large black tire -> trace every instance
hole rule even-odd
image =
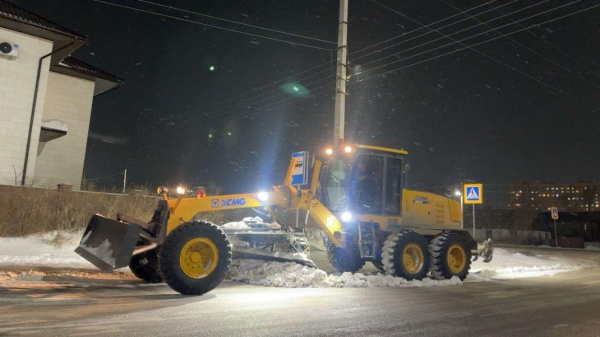
[[[471,261],[471,252],[467,243],[464,237],[456,233],[444,233],[435,237],[429,244],[429,248],[431,252],[430,264],[431,274],[433,278],[440,280],[449,279],[455,276],[461,280],[465,280],[469,272]],[[452,253],[448,254],[451,249]]]
[[[219,285],[227,275],[232,258],[231,245],[225,233],[217,226],[209,222],[196,221],[180,225],[172,231],[167,236],[160,252],[159,261],[160,270],[165,281],[172,289],[184,295],[201,295],[210,291]],[[186,245],[195,240],[203,240],[211,242],[216,248],[216,258],[205,261],[202,255],[202,265],[214,266],[214,268],[205,275],[194,277],[187,274],[181,264],[186,262],[180,260],[183,256],[182,251]]]
[[[387,274],[404,278],[407,280],[421,280],[428,274],[430,255],[426,239],[421,235],[412,231],[406,230],[398,233],[393,233],[389,234],[382,249],[382,260],[384,269]]]
[[[148,251],[133,256],[130,262],[129,267],[133,274],[140,279],[145,281],[148,283],[159,283],[163,282],[163,279],[159,269],[158,254],[157,256],[156,248],[152,250]]]
[[[330,241],[328,239],[326,249],[327,247],[327,255],[330,262],[332,266],[336,269],[341,272],[349,272],[354,273],[361,269],[365,265],[365,260],[360,256],[360,252],[357,246],[349,242],[352,240],[348,240],[345,248],[337,247]]]

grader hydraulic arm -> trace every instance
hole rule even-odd
[[[325,233],[335,246],[341,246],[340,237],[342,225],[339,219],[333,214],[316,198],[315,193],[318,183],[322,164],[319,160],[315,161],[311,182],[308,189],[299,189],[289,184],[292,169],[297,161],[292,157],[283,185],[273,187],[271,192],[258,192],[242,194],[222,195],[216,195],[205,198],[185,198],[181,197],[169,200],[164,196],[169,207],[170,215],[166,228],[167,234],[181,224],[188,222],[199,212],[222,211],[247,208],[266,208],[270,216],[277,218],[278,211],[303,209],[307,211],[309,215]]]

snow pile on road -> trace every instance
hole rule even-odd
[[[515,253],[502,248],[495,248],[493,260],[489,263],[485,263],[480,260],[472,263],[471,269],[471,273],[481,277],[493,279],[512,279],[530,277],[549,276],[564,272],[575,270],[581,268],[578,265],[574,265],[572,261],[552,256],[546,255],[548,253],[538,254],[524,254],[519,252]]]
[[[220,227],[224,229],[246,229],[250,228],[245,222],[241,221],[239,222],[231,222],[221,225]]]
[[[45,267],[66,268],[98,269],[73,251],[78,246],[82,233],[73,233],[75,234],[51,232],[42,235],[20,238],[0,237],[0,265]],[[63,243],[60,247],[56,247],[50,243],[58,234],[65,238]]]
[[[328,274],[322,270],[288,262],[268,262],[257,260],[242,259],[240,260],[234,260],[230,268],[228,278],[232,280],[257,285],[280,287],[390,287],[418,287],[441,286],[455,285],[462,284],[461,280],[455,277],[449,280],[444,280],[440,281],[427,278],[421,281],[408,281],[402,278],[381,274],[367,275],[360,273],[351,274],[347,272],[340,275],[336,275]]]
[[[247,224],[250,223],[263,223],[263,219],[257,216],[258,217],[247,217],[245,218],[241,221],[235,222],[231,222],[221,225],[222,228],[227,229],[245,229],[252,228]]]

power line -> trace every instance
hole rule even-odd
[[[359,82],[367,81],[380,76],[425,62],[466,49],[502,38],[519,32],[528,29],[565,18],[600,6],[599,4],[556,18],[532,25],[528,27],[508,34],[483,41],[473,45],[462,48],[424,60],[402,67],[383,73],[378,74],[358,81]],[[266,105],[265,107],[272,106],[267,110],[260,110],[250,114],[242,115],[232,118],[229,117],[214,124],[213,127],[227,122],[231,120],[250,117],[270,111],[275,108],[309,97],[294,97],[292,98],[287,98],[283,100]],[[594,106],[549,84],[504,63],[490,56],[484,55],[485,56],[537,82],[552,89],[593,108]],[[312,97],[313,97],[326,91],[324,89],[319,92],[313,93]],[[563,7],[565,6],[559,6],[546,12],[552,11]],[[327,83],[319,88],[323,88],[330,83]],[[575,1],[570,4],[572,4],[580,1]],[[281,102],[283,102],[283,104],[276,105]],[[290,100],[292,101],[284,102]]]
[[[84,178],[85,181],[96,180],[117,176],[120,176],[124,174],[124,172],[120,172],[120,173],[109,175],[103,176],[92,178]]]
[[[496,61],[497,62],[513,70],[521,73],[529,78],[533,79],[555,90],[561,91],[560,90],[554,87],[527,74],[517,70],[510,66],[504,63],[489,56],[485,55],[483,56],[485,56]],[[263,107],[267,107],[271,106],[270,110],[279,106],[275,105],[280,102],[284,102],[291,99],[292,101],[284,103],[283,105],[288,104],[293,102],[304,98],[305,97],[301,97],[297,98],[293,97],[291,98],[286,98],[282,100],[272,103],[268,104]],[[471,45],[473,46],[468,46],[464,48],[448,53],[431,58],[402,67],[400,68],[402,69],[431,60],[437,58],[468,48],[475,46],[475,45]],[[519,20],[519,22],[525,20],[529,19],[536,16],[564,7],[564,6],[559,6],[557,7],[552,9],[548,11],[535,15],[534,15],[522,20]],[[385,74],[386,73],[382,73],[359,81],[360,82],[368,80],[372,78],[380,76]],[[586,104],[589,105],[589,103],[582,101],[576,97],[566,93],[565,94]],[[444,46],[436,48],[433,49],[425,52],[424,53],[429,52],[439,49],[446,46],[450,45],[452,44],[449,44]],[[476,44],[476,45],[488,42],[505,36],[501,36],[502,37],[497,37],[493,39]],[[461,42],[467,39],[469,39],[482,34],[478,34],[476,35],[456,42]],[[566,5],[565,6],[570,5],[580,1],[575,1],[571,3]],[[256,113],[252,114],[243,116],[242,117],[247,117],[256,114]],[[228,117],[227,116],[225,122],[229,120],[228,119],[232,116]],[[397,62],[394,62],[384,65],[385,66]],[[504,35],[507,36],[515,33],[517,32],[514,32],[507,35]],[[546,23],[545,21],[544,23],[536,24],[539,25]],[[504,26],[498,28],[502,28],[507,26],[509,25]],[[529,28],[536,26],[537,25],[533,25]],[[418,55],[412,56],[408,58],[411,58]],[[554,20],[550,20],[546,22],[553,21]],[[220,121],[216,123],[223,123]],[[396,69],[395,71],[399,70],[400,69]],[[512,14],[514,13],[510,13],[508,15]],[[261,100],[260,102],[261,102],[265,100]],[[263,113],[259,111],[258,113]],[[258,108],[261,109],[262,107]],[[556,19],[557,20],[561,18]],[[419,55],[423,53],[420,53]],[[486,33],[481,33],[484,34]],[[390,72],[385,72],[388,73]],[[318,93],[313,93],[316,94]]]
[[[397,36],[377,43],[358,50],[350,54],[353,54],[361,52],[368,49],[373,48],[377,46],[388,42],[405,36],[421,30],[436,24],[450,19],[460,15],[461,14],[456,14],[434,22],[427,25],[408,32],[409,33],[402,34]],[[468,12],[484,6],[486,6],[497,1],[498,0],[493,0],[477,6],[476,6],[466,10]],[[517,0],[510,2],[512,3],[519,0]]]
[[[460,48],[456,50],[421,61],[405,66],[388,71],[357,81],[358,82],[366,81],[400,70],[422,63],[464,50],[475,46],[494,41],[503,37],[515,34],[531,28],[543,25],[547,23],[556,21],[599,7],[600,3],[596,5],[591,6],[578,11],[567,14],[563,16],[545,21],[541,23],[535,24],[525,28],[509,33],[504,36],[497,37],[474,44],[464,48]],[[565,92],[562,90],[551,85],[528,74],[506,64],[500,61],[497,61],[510,69],[511,69],[537,82],[554,90],[580,102],[596,110],[596,106],[584,101],[577,97]]]
[[[279,101],[269,104],[264,107],[259,108],[255,112],[248,114],[235,116],[227,118],[224,120],[218,121],[215,123],[211,123],[211,126],[215,127],[237,119],[252,117],[261,114],[270,112],[277,108],[305,99],[309,98],[313,98],[318,95],[326,92],[330,89],[324,87],[331,85],[335,83],[335,81],[333,81],[316,88],[314,89],[322,89],[314,92],[309,96],[301,97],[289,97]],[[290,102],[284,102],[288,100]]]
[[[314,67],[296,74],[289,76],[277,81],[252,90],[231,98],[229,98],[202,108],[200,109],[204,110],[214,106],[222,104],[235,99],[240,98],[274,85],[295,77],[310,71],[315,70],[325,65],[327,65],[331,62],[325,62]],[[348,55],[353,55],[395,39],[407,36],[424,28],[422,27],[406,33],[361,49],[351,53]],[[426,26],[428,27],[455,17],[462,15],[459,13],[432,23]],[[493,0],[466,10],[468,12],[497,1],[498,0]],[[307,77],[299,79],[297,80],[301,80],[312,77],[330,70],[334,67],[330,65],[330,67],[326,69]],[[248,99],[249,100],[254,99],[277,90],[277,88]],[[514,0],[509,3],[499,6],[502,7],[513,3],[520,0]],[[226,108],[222,108],[211,112],[213,114],[220,111],[222,111]],[[440,28],[444,28],[452,25],[458,23],[458,22],[451,24]],[[477,14],[480,15],[489,12],[490,10]],[[355,59],[359,59],[369,55],[364,55]],[[460,22],[465,21],[466,19],[459,21]],[[427,35],[425,34],[417,36],[419,37],[424,35]]]
[[[337,43],[335,42],[325,40],[307,36],[296,34],[278,30],[253,25],[226,19],[213,16],[196,12],[175,7],[144,0],[136,0],[136,1],[162,7],[167,8],[200,16],[207,17],[213,19],[236,24],[255,28],[287,35],[318,41],[332,44],[337,45]]]
[[[578,74],[574,72],[562,65],[556,62],[541,54],[521,43],[511,37],[507,37],[507,39],[527,50],[536,55],[555,65],[584,81],[597,88],[600,88],[600,86],[595,83],[590,81]],[[460,8],[456,7],[444,0],[438,0],[451,7],[455,9],[481,23],[481,21],[473,17],[468,14],[463,12]],[[499,34],[504,35],[504,34],[498,31],[489,25],[485,24],[489,28],[491,28]],[[518,25],[522,27],[519,23]]]
[[[451,36],[470,30],[474,28],[490,22],[495,21],[504,17],[510,15],[529,9],[533,7],[549,1],[550,0],[544,0],[534,4],[514,11],[499,17],[486,21],[483,23],[477,24],[463,29],[448,35],[445,35],[441,37],[425,43],[409,48],[397,53],[395,53],[367,63],[363,65],[366,65],[372,64],[380,61],[406,52],[432,43],[438,41],[448,38]],[[482,35],[492,32],[492,30],[488,30],[481,33],[473,35],[467,38],[447,44],[412,56],[410,58],[426,53],[473,38]],[[374,68],[369,70],[370,71],[384,67],[390,64],[396,63],[405,60],[401,59]],[[525,20],[544,14],[549,11],[547,11],[519,20],[519,22]],[[497,28],[495,29],[499,29],[516,23],[511,23]],[[564,6],[556,7],[550,11],[566,6],[566,5],[562,5]],[[569,4],[575,3],[583,0],[577,0]]]
[[[245,32],[241,31],[218,26],[190,20],[160,13],[145,10],[141,9],[118,4],[113,3],[101,0],[92,0],[92,1],[104,4],[127,9],[131,10],[164,17],[195,24],[223,30],[240,34],[281,42],[301,46],[321,50],[330,51],[331,49],[314,46],[312,45],[304,44],[287,40],[279,39],[262,35]]]
[[[440,30],[457,24],[469,20],[467,17],[458,21],[440,27],[435,30],[430,28],[431,25],[427,26],[431,31],[426,33],[421,34],[417,36],[385,47],[376,51],[371,52],[354,59],[355,60],[386,50],[416,39],[420,37],[428,35],[432,33],[432,31]],[[375,3],[388,9],[410,20],[412,20],[410,17],[406,16],[400,12],[394,10],[390,8],[375,1],[371,0]],[[477,27],[477,25],[474,25],[454,33],[452,35]],[[514,0],[500,6],[500,7],[511,5],[521,0]],[[489,9],[480,13],[474,16],[479,16],[489,12],[493,11],[493,9]],[[511,15],[517,12],[529,8],[525,8],[510,13],[505,15]],[[536,6],[542,3],[551,0],[544,0],[543,2],[535,4],[530,7]],[[440,39],[438,39],[425,43],[428,44],[436,41]],[[496,20],[503,17],[499,17],[490,21]],[[414,48],[422,46],[420,45]]]
[[[548,46],[579,65],[597,77],[600,78],[600,74],[584,64],[575,58],[568,54],[545,39],[539,36],[533,32],[529,30],[527,30],[528,33],[534,37],[541,41]],[[494,8],[494,10],[502,14],[503,12],[498,9],[499,8]],[[520,24],[517,24],[522,27],[524,27]],[[513,19],[509,18],[509,19],[514,21]]]
[[[483,33],[477,34],[468,38],[458,41],[451,38],[455,42],[439,47],[435,48],[392,62],[374,68],[368,71],[371,71],[399,62],[416,57],[417,56],[458,43],[462,43],[462,41],[470,39],[477,36],[491,32],[493,30],[490,30]],[[403,53],[445,38],[449,38],[448,35],[444,35],[444,37],[436,39],[432,41],[416,46],[395,54],[390,55],[368,63],[366,64],[371,64],[377,62],[395,55],[398,55]],[[550,0],[546,0],[537,4],[520,9],[504,15],[510,15],[524,10],[540,4]],[[565,6],[559,6],[545,12],[540,13],[521,20],[520,21],[526,20],[539,15],[564,7]],[[454,35],[464,31],[469,30],[482,24],[478,24],[462,30],[449,35]],[[498,60],[494,59],[478,51],[477,52],[497,62],[503,64]],[[254,103],[255,104],[262,102],[271,98],[269,97]],[[486,21],[488,22],[493,21],[498,19],[503,16],[497,18]],[[499,27],[500,29],[512,24],[509,24]],[[578,0],[569,4],[573,4],[582,0]],[[231,116],[237,115],[234,112]],[[435,31],[443,35],[443,34],[436,30]],[[317,81],[324,80],[322,79]],[[313,74],[313,76],[317,74]]]

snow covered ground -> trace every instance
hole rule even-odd
[[[419,287],[455,285],[464,283],[457,278],[441,281],[434,280],[427,278],[421,281],[407,281],[401,278],[375,273],[338,274],[326,272],[320,269],[308,267],[293,263],[269,262],[254,260],[234,260],[227,278],[233,280],[258,285],[282,287]],[[97,269],[73,251],[78,244],[82,233],[64,234],[65,238],[62,246],[58,248],[50,243],[57,233],[23,238],[0,238],[0,268],[9,266],[28,267],[42,267],[92,269]],[[493,261],[487,264],[481,261],[473,262],[470,274],[465,282],[481,282],[496,279],[513,279],[518,278],[548,276],[581,268],[576,263],[553,253],[554,250],[523,254],[510,249],[496,248]]]
[[[86,269],[98,269],[73,251],[78,246],[82,233],[68,234],[70,233],[61,233],[64,238],[64,242],[60,247],[56,247],[50,243],[56,236],[56,232],[37,236],[31,236],[23,238],[14,238],[0,237],[0,266],[39,267],[69,268]]]
[[[528,277],[548,276],[581,268],[571,261],[563,258],[549,255],[545,252],[538,254],[525,254],[508,250],[503,248],[494,248],[494,259],[489,263],[485,263],[480,260],[473,262],[471,269],[471,274],[479,277],[495,279],[512,279]]]

